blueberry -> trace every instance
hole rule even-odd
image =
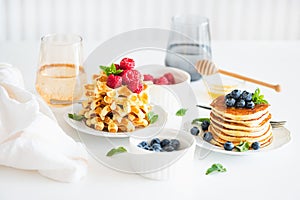
[[[260,148],[260,143],[258,142],[253,142],[251,146],[252,149],[257,150]]]
[[[208,141],[206,142],[210,142],[211,141],[213,137],[211,132],[205,132],[203,136],[203,140]]]
[[[152,147],[153,151],[158,152],[162,151],[162,148],[160,144],[156,143],[152,145]]]
[[[241,99],[239,99],[236,103],[236,107],[239,108],[244,108],[246,104],[245,100]]]
[[[241,95],[241,98],[245,100],[246,101],[251,101],[252,99],[252,94],[246,91],[243,91]]]
[[[149,144],[145,141],[141,141],[143,142],[140,142],[137,146],[141,148],[143,148],[143,147],[148,145]]]
[[[150,145],[151,146],[153,146],[153,144],[160,144],[160,139],[159,138],[155,138],[151,140]]]
[[[200,132],[198,128],[197,127],[193,127],[190,131],[192,135],[193,135],[197,136],[199,133]]]
[[[147,144],[146,146],[142,147],[143,149],[152,151],[153,149]]]
[[[255,107],[255,103],[252,101],[248,101],[250,102],[246,102],[246,106],[244,107],[251,109],[253,109]]]
[[[164,147],[163,146],[163,150],[167,152],[171,152],[175,150],[173,146],[169,145],[168,145]]]
[[[229,98],[225,100],[225,103],[227,107],[234,107],[236,100],[233,98]]]
[[[236,89],[234,90],[230,93],[233,98],[237,100],[241,95],[241,90]]]
[[[160,143],[160,144],[162,148],[170,144],[170,140],[166,139],[163,139]]]
[[[171,146],[176,150],[178,150],[180,146],[180,144],[179,140],[175,139],[171,139],[170,142],[170,146]]]
[[[155,143],[150,147],[154,148],[161,147],[161,145],[157,143]]]
[[[230,92],[229,94],[225,95],[225,100],[231,98],[232,98],[232,96]]]
[[[232,142],[228,141],[225,143],[224,144],[224,149],[228,151],[232,151],[233,147],[234,149],[234,144]]]
[[[206,120],[201,123],[201,127],[203,131],[207,131],[210,124],[211,123],[207,120]]]

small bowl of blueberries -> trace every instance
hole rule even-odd
[[[164,128],[159,134],[152,138],[144,139],[130,138],[130,153],[135,155],[131,158],[131,164],[136,173],[144,177],[157,180],[165,180],[169,179],[177,174],[181,174],[190,167],[193,159],[196,143],[195,139],[189,132],[182,130]]]

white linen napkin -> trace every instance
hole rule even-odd
[[[24,89],[22,79],[20,82],[20,74],[18,70],[8,65],[0,65],[0,165],[3,165],[26,170],[36,170],[42,175],[55,180],[65,182],[75,182],[80,180],[86,175],[88,166],[87,159],[87,154],[84,148],[81,144],[76,142],[62,130],[54,119],[53,115],[48,107],[32,94]]]

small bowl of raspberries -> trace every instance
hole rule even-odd
[[[181,108],[189,106],[185,102],[188,96],[192,99],[191,95],[194,95],[191,90],[190,83],[190,75],[186,72],[177,68],[168,67],[161,65],[144,65],[137,68],[143,76],[144,81],[149,83],[150,86],[149,93],[153,104],[161,106],[167,113],[169,113],[167,122],[165,127],[179,129],[181,125],[182,118],[178,118],[175,114]]]
[[[145,65],[137,68],[141,73],[143,76],[143,80],[146,81],[151,82],[156,85],[169,85],[171,86],[179,84],[184,83],[184,82],[189,83],[191,79],[190,80],[190,75],[186,72],[182,70],[176,68],[163,66],[161,65]]]

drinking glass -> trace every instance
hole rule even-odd
[[[50,99],[68,101],[72,101],[80,99],[83,93],[83,86],[86,82],[86,75],[83,65],[82,67],[83,59],[83,50],[82,39],[80,36],[71,34],[50,34],[52,35],[47,35],[41,38],[40,51],[37,74],[36,79],[36,89],[40,96],[51,106]]]
[[[212,55],[211,51],[209,21],[207,18],[196,15],[187,15],[185,16],[174,16],[172,19],[171,28],[168,41],[167,50],[165,61],[166,66],[178,68],[184,70],[190,74],[192,81],[198,80],[202,77],[197,71],[193,65],[199,60],[205,59],[206,60],[211,60]]]

